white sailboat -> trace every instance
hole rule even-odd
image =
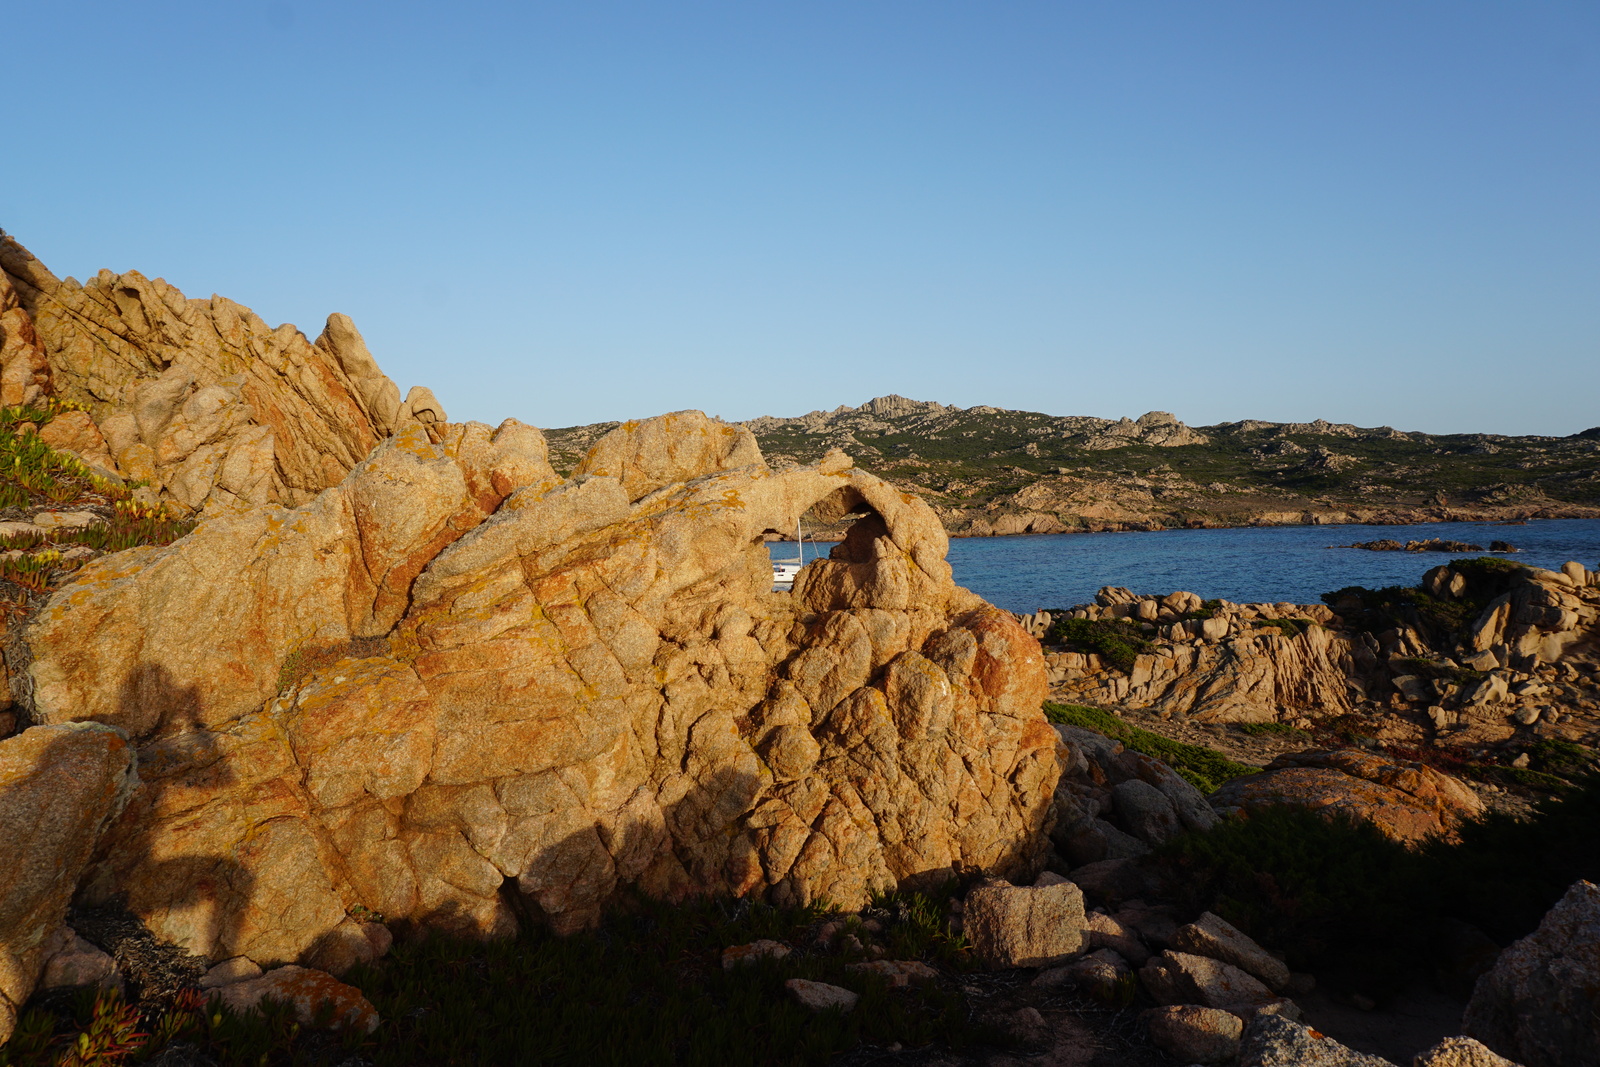
[[[792,591],[792,586],[804,564],[804,545],[802,527],[797,519],[796,535],[797,555],[791,559],[772,559],[773,571],[772,579],[774,591]]]

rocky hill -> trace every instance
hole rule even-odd
[[[1163,411],[1117,420],[978,407],[960,408],[892,396],[793,418],[762,417],[746,423],[773,464],[812,462],[829,448],[845,449],[866,469],[929,501],[952,535],[1312,523],[1378,523],[1600,516],[1600,428],[1568,437],[1511,437],[1484,434],[1436,435],[1331,423],[1276,423],[1253,420],[1191,428]],[[571,462],[611,424],[548,431],[555,462]]]

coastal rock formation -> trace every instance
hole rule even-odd
[[[87,283],[58,278],[13,239],[0,236],[0,404],[35,403],[47,397],[82,405],[87,411],[52,424],[50,443],[124,479],[148,481],[158,497],[187,510],[205,511],[275,503],[296,506],[340,481],[378,442],[405,424],[443,422],[444,413],[427,389],[414,389],[403,403],[397,387],[380,370],[349,317],[334,313],[314,343],[289,324],[270,329],[255,313],[224,298],[190,299],[161,279],[102,271]]]
[[[1465,1030],[1497,1052],[1529,1067],[1593,1067],[1600,1062],[1600,1046],[1595,1043],[1595,1021],[1600,1018],[1600,887],[1579,880],[1545,916],[1536,930],[1504,951],[1491,971],[1479,979],[1463,1021]]]
[[[875,889],[940,884],[954,868],[1030,878],[1042,862],[1060,747],[1040,710],[1047,682],[1038,644],[1011,617],[952,584],[943,531],[929,508],[832,454],[812,466],[772,472],[743,431],[688,412],[617,428],[568,480],[554,477],[535,429],[412,422],[310,504],[217,517],[172,546],[129,551],[88,564],[27,629],[26,705],[37,722],[91,718],[127,731],[139,745],[140,784],[80,891],[88,904],[119,899],[159,937],[215,960],[244,955],[262,964],[294,961],[335,971],[377,953],[362,917],[494,935],[531,921],[569,932],[594,922],[611,894],[628,885],[665,898],[715,891],[859,906]],[[771,593],[766,535],[791,528],[807,509],[856,519],[830,558],[808,563],[790,594]]]
[[[9,1038],[21,1007],[39,979],[48,954],[64,946],[51,943],[63,921],[70,898],[106,823],[121,811],[135,782],[132,750],[121,732],[99,725],[78,723],[33,728],[0,742],[0,837],[4,844],[0,866],[0,1044]]]
[[[1376,708],[1423,713],[1441,743],[1460,746],[1502,743],[1535,724],[1548,729],[1570,708],[1589,700],[1571,682],[1589,675],[1600,656],[1600,576],[1575,561],[1554,572],[1503,561],[1463,561],[1434,568],[1425,575],[1419,591],[1447,606],[1423,613],[1405,596],[1373,607],[1359,590],[1342,591],[1331,605],[1203,603],[1196,594],[1138,595],[1123,589],[1102,588],[1095,603],[1022,617],[1026,628],[1045,642],[1062,642],[1045,653],[1054,697],[1090,705],[1137,709],[1200,722],[1283,722],[1324,720]],[[1088,648],[1102,637],[1117,638],[1132,652],[1119,663]],[[1066,630],[1080,619],[1079,639]]]
[[[1053,689],[1063,698],[1086,704],[1140,708],[1202,721],[1265,722],[1297,717],[1313,710],[1319,715],[1347,714],[1365,694],[1366,677],[1377,661],[1373,651],[1359,636],[1331,629],[1334,613],[1325,606],[1215,603],[1203,612],[1199,596],[1184,591],[1161,596],[1137,596],[1124,590],[1102,589],[1096,604],[1083,605],[1047,619],[1034,617],[1034,632],[1045,637],[1058,617],[1090,621],[1125,620],[1144,631],[1149,650],[1135,656],[1128,671],[1115,670],[1101,655],[1086,652],[1054,651],[1047,655]]]
[[[1481,814],[1484,806],[1474,793],[1459,781],[1422,764],[1401,762],[1382,755],[1345,749],[1336,751],[1309,751],[1283,756],[1269,764],[1263,772],[1232,779],[1212,794],[1211,803],[1222,814],[1248,814],[1252,809],[1278,805],[1302,806],[1329,813],[1339,813],[1370,822],[1393,839],[1419,842],[1430,836],[1445,833],[1463,820]]]

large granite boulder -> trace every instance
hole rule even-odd
[[[10,1037],[20,1008],[34,988],[49,955],[61,947],[55,941],[74,890],[107,822],[122,809],[135,782],[133,752],[124,735],[114,728],[87,723],[35,727],[0,742],[0,1044]]]
[[[1209,802],[1222,814],[1247,814],[1253,809],[1278,805],[1300,806],[1328,813],[1340,813],[1370,822],[1392,839],[1412,842],[1448,832],[1462,820],[1482,813],[1482,804],[1468,787],[1450,776],[1419,763],[1401,761],[1385,755],[1348,749],[1331,751],[1307,751],[1278,757],[1262,772],[1230,780],[1212,794]]]
[[[1600,1019],[1600,887],[1580,880],[1551,908],[1533,933],[1508,947],[1490,971],[1479,979],[1463,1020],[1465,1031],[1498,1053],[1530,1067],[1589,1067],[1600,1064],[1600,1043],[1595,1040]]]
[[[48,442],[124,478],[146,480],[162,499],[186,509],[216,511],[273,502],[298,506],[341,480],[377,443],[404,425],[443,422],[443,412],[427,390],[416,390],[402,402],[397,385],[384,376],[349,317],[334,313],[314,343],[292,325],[271,328],[249,309],[218,296],[192,300],[161,279],[103,271],[86,283],[58,278],[12,238],[0,236],[0,404],[33,403],[49,395],[83,405],[88,411],[43,429]]]
[[[1029,879],[1042,863],[1060,745],[1040,710],[1046,687],[1040,646],[1011,617],[952,584],[943,531],[930,508],[831,454],[818,464],[773,473],[740,432],[692,412],[617,428],[570,479],[553,477],[537,430],[434,423],[404,429],[311,504],[213,518],[183,541],[97,560],[53,596],[24,636],[36,719],[89,717],[125,728],[139,742],[142,782],[84,884],[85,901],[120,899],[158,935],[201,955],[338,969],[360,958],[368,939],[356,917],[498,935],[532,920],[563,932],[589,925],[623,886],[669,898],[710,891],[861,906],[875,890],[940,883],[958,869]],[[830,558],[808,563],[790,594],[772,593],[765,533],[789,530],[807,512],[859,516]]]

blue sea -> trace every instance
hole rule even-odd
[[[1316,603],[1321,593],[1348,586],[1415,585],[1427,570],[1458,556],[1446,553],[1378,552],[1329,546],[1384,539],[1404,541],[1438,538],[1487,546],[1493,540],[1505,540],[1523,551],[1507,558],[1552,570],[1571,559],[1595,570],[1600,564],[1600,520],[1530,520],[1527,525],[1440,523],[1405,526],[1340,525],[1019,536],[952,539],[949,556],[955,580],[996,605],[1018,613],[1087,603],[1101,586],[1124,586],[1138,593],[1168,593],[1179,589],[1236,602]],[[794,558],[794,543],[771,543],[772,556]],[[831,544],[805,544],[805,560],[827,554]]]

